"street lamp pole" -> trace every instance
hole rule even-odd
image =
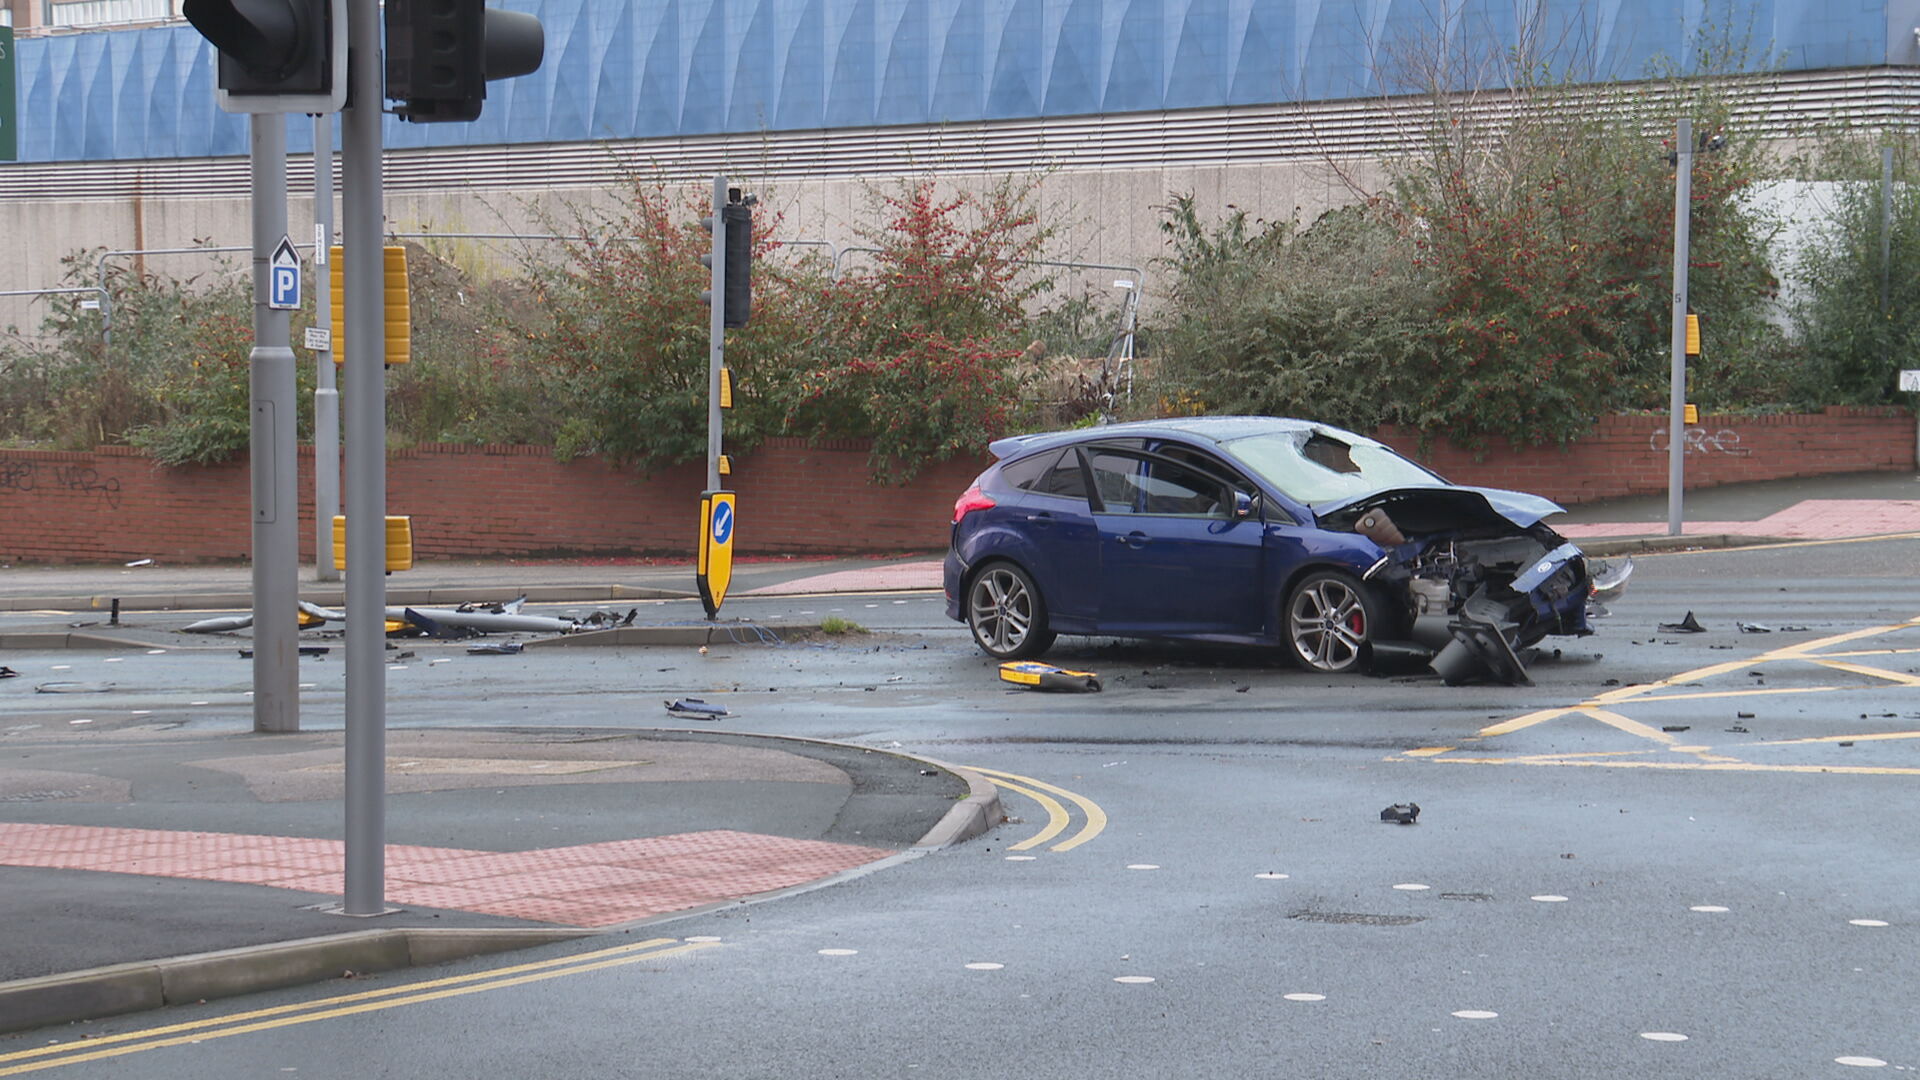
[[[1689,118],[1678,120],[1676,130],[1673,280],[1670,391],[1668,503],[1668,530],[1671,537],[1682,533],[1684,476],[1687,319],[1692,153],[1692,125]]]

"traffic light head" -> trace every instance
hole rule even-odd
[[[182,14],[219,53],[217,81],[220,107],[230,113],[336,112],[345,101],[345,0],[186,0]]]
[[[401,103],[393,111],[404,119],[419,122],[467,122],[479,118],[486,94],[485,81],[528,74],[540,68],[544,50],[544,32],[537,16],[484,7],[484,0],[388,0],[385,7],[386,49],[386,96]]]
[[[723,325],[727,328],[742,328],[748,324],[751,305],[751,261],[753,242],[752,203],[733,200],[723,208],[722,217],[725,224],[724,305]]]

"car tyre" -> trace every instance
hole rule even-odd
[[[1057,635],[1048,628],[1044,600],[1030,576],[1016,565],[1003,561],[990,563],[973,575],[966,594],[966,620],[976,642],[989,655],[1002,660],[1022,659],[1040,655],[1054,643]]]
[[[1348,573],[1326,569],[1307,574],[1289,591],[1282,614],[1284,642],[1288,657],[1299,666],[1324,673],[1342,673],[1366,670],[1372,660],[1371,641],[1388,631],[1388,609],[1375,590]]]

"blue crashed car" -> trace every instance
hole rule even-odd
[[[1520,654],[1547,635],[1588,635],[1591,600],[1620,589],[1632,567],[1601,568],[1542,522],[1561,507],[1525,493],[1453,485],[1373,439],[1311,421],[1265,417],[1203,417],[1151,421],[1001,439],[990,446],[997,459],[956,502],[944,576],[948,617],[967,623],[981,649],[999,659],[1040,656],[1061,633],[1280,646],[1295,663],[1324,672],[1359,671],[1381,658],[1425,659],[1448,681],[1527,682]]]

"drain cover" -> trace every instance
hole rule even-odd
[[[1301,911],[1291,914],[1289,918],[1305,922],[1381,926],[1402,926],[1424,921],[1424,917],[1416,916],[1329,912]]]
[[[76,798],[81,796],[83,792],[70,790],[37,790],[4,795],[0,795],[0,802],[11,803],[22,803]]]

